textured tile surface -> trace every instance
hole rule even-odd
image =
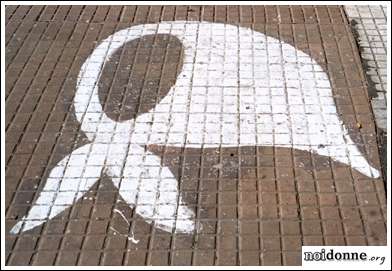
[[[301,245],[384,245],[386,241],[386,202],[383,182],[373,174],[380,168],[375,129],[367,92],[367,84],[351,30],[342,8],[338,6],[277,6],[189,6],[7,6],[6,11],[6,187],[6,264],[14,265],[299,265],[301,261]],[[134,39],[108,54],[109,48],[132,34],[112,35],[132,26],[157,23],[161,21],[202,21],[228,24],[202,30],[199,24],[171,24],[169,28],[179,35],[160,33],[152,26],[140,27],[147,35]],[[88,65],[92,52],[97,52],[97,59],[109,57],[103,66]],[[355,167],[355,163],[364,166],[362,158],[371,166]],[[30,212],[29,220],[21,219]],[[188,230],[175,232],[183,226]]]
[[[386,96],[387,88],[387,6],[371,5],[369,6],[345,6],[345,9],[350,20],[357,34],[358,44],[360,48],[360,54],[369,83],[372,90],[371,94],[372,98],[371,104],[375,115],[377,126],[385,131],[387,128],[387,100]]]

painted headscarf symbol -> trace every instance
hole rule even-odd
[[[358,150],[338,117],[328,77],[319,65],[307,55],[290,45],[247,28],[217,23],[176,21],[134,26],[117,32],[100,43],[83,65],[79,75],[74,103],[76,116],[91,143],[77,149],[60,161],[50,173],[45,186],[27,216],[17,223],[11,231],[15,233],[31,229],[54,217],[82,197],[100,177],[103,170],[110,176],[123,199],[134,208],[145,220],[166,231],[193,232],[195,213],[186,206],[178,190],[178,183],[170,169],[161,165],[161,159],[144,148],[150,144],[171,146],[210,147],[267,146],[287,147],[316,153],[348,165],[367,176],[375,178],[379,177],[379,172],[370,165]],[[175,84],[164,98],[153,109],[130,120],[116,123],[106,116],[99,101],[97,84],[106,61],[124,44],[138,38],[152,34],[169,34],[178,38],[185,48],[183,67]]]

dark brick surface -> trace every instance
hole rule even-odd
[[[66,155],[87,141],[76,120],[72,104],[76,82],[81,65],[99,42],[116,31],[133,25],[170,20],[199,20],[228,23],[248,27],[282,40],[311,55],[325,70],[330,78],[338,110],[353,139],[372,164],[380,168],[374,122],[371,112],[361,65],[349,25],[340,6],[202,6],[6,6],[6,79],[4,92],[6,108],[5,184],[6,220],[6,265],[301,265],[301,245],[386,245],[386,202],[383,181],[367,178],[348,167],[324,157],[293,149],[258,147],[247,147],[223,149],[191,149],[150,147],[182,182],[180,189],[187,204],[197,212],[197,224],[202,225],[202,230],[194,235],[168,233],[154,228],[137,215],[119,197],[118,192],[105,176],[76,204],[45,224],[23,234],[13,235],[8,231],[28,211],[44,184],[50,170]],[[174,83],[181,66],[183,49],[178,39],[156,36],[129,43],[113,57],[105,67],[100,98],[106,113],[112,120],[126,120],[150,109],[160,100]],[[111,228],[127,234],[131,229],[139,243],[135,244],[128,240],[126,235],[116,234]],[[129,227],[113,208],[121,210],[129,221]],[[129,81],[133,82],[131,88],[123,88]],[[222,164],[220,168],[212,167],[216,164]]]

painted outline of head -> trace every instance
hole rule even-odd
[[[379,178],[379,171],[368,164],[348,134],[346,129],[338,117],[328,76],[318,64],[306,54],[285,43],[250,29],[226,24],[202,22],[173,21],[134,26],[117,32],[101,42],[82,66],[79,75],[74,103],[76,117],[91,143],[78,148],[59,162],[52,170],[41,193],[26,217],[17,223],[10,232],[16,233],[31,229],[54,217],[81,198],[101,176],[103,170],[109,175],[124,200],[149,223],[154,222],[154,226],[167,231],[192,232],[195,227],[195,216],[193,211],[185,205],[178,189],[178,182],[169,169],[162,165],[161,158],[148,151],[146,146],[152,144],[172,146],[209,147],[270,146],[294,148],[319,154],[348,165],[368,177]],[[182,42],[185,49],[183,66],[175,84],[155,108],[131,120],[116,122],[108,118],[103,111],[98,96],[98,84],[105,62],[125,43],[151,34],[167,34],[175,36]],[[169,125],[158,125],[162,128],[154,132],[155,125],[169,122],[186,125],[186,130],[180,133]],[[185,110],[172,111],[176,104],[185,105]],[[152,129],[146,132],[144,123],[152,121]]]

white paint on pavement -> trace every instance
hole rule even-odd
[[[114,227],[110,226],[109,229],[111,229],[113,231],[113,235],[115,235],[119,234],[119,235],[127,237],[127,239],[135,244],[138,244],[140,240],[136,240],[133,235],[131,236],[130,236],[126,234],[121,233],[116,229]]]
[[[76,116],[91,143],[76,150],[64,159],[53,169],[43,190],[28,215],[13,228],[12,232],[26,231],[45,222],[72,204],[91,188],[103,170],[110,176],[125,201],[135,208],[136,212],[148,222],[166,231],[192,232],[194,228],[194,212],[185,205],[178,189],[178,182],[168,167],[162,166],[161,158],[148,151],[146,146],[153,144],[169,146],[198,148],[206,147],[271,146],[293,148],[327,156],[334,160],[348,165],[367,176],[375,178],[379,177],[379,172],[369,164],[351,139],[337,114],[330,83],[327,75],[317,63],[306,54],[283,42],[247,28],[217,23],[176,21],[134,26],[117,32],[100,43],[83,65],[79,75],[74,103]],[[175,84],[164,98],[150,111],[131,120],[115,122],[108,118],[103,111],[98,96],[98,84],[104,65],[117,50],[126,43],[146,35],[169,34],[178,38],[184,46],[183,66]]]
[[[131,241],[136,244],[139,243],[140,240],[135,239],[135,237],[133,231],[131,231],[131,235],[126,235],[128,240]],[[131,226],[129,222],[126,218],[124,214],[119,210],[118,209],[114,209],[113,211],[118,214],[119,214],[128,225],[130,228]]]

